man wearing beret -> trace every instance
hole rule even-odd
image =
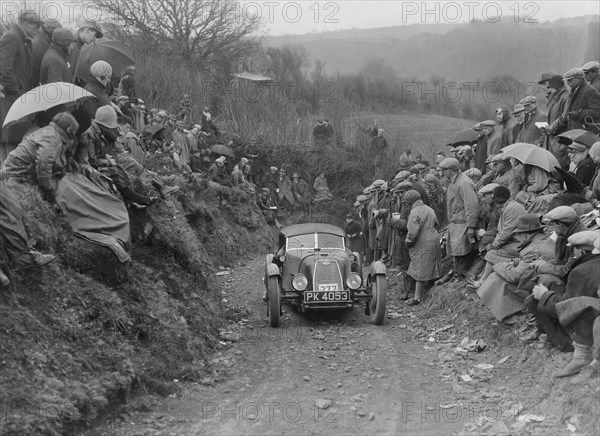
[[[526,114],[525,120],[522,128],[516,138],[515,142],[523,142],[538,145],[542,145],[545,141],[545,137],[536,125],[538,123],[547,122],[547,114],[539,110],[537,106],[537,97],[530,95],[522,99],[520,102],[524,107]]]
[[[600,95],[597,90],[592,87],[585,81],[582,68],[574,68],[567,71],[564,75],[564,80],[569,89],[569,99],[563,114],[546,129],[547,134],[556,135],[568,130],[579,129],[583,129],[597,132],[592,123],[596,123],[600,122]]]
[[[454,262],[452,275],[449,274],[440,280],[440,284],[453,278],[459,280],[464,279],[473,258],[472,254],[476,241],[475,237],[479,219],[479,203],[475,189],[469,178],[460,171],[458,161],[453,158],[446,158],[440,163],[440,167],[443,171],[443,176],[450,181],[447,191],[447,208],[448,224],[446,241],[447,253],[452,256]]]
[[[32,64],[31,49],[31,38],[35,37],[39,30],[42,23],[41,17],[34,11],[24,10],[19,14],[18,22],[13,24],[11,28],[0,37],[0,83],[4,88],[5,97],[0,99],[0,125],[1,127],[11,106],[16,99],[29,90]],[[0,138],[0,161],[4,160],[10,152],[16,147],[24,132],[20,132],[16,129],[3,129]]]
[[[594,88],[600,93],[600,78],[599,71],[600,63],[596,61],[586,62],[582,67],[586,81]]]
[[[68,54],[69,47],[72,41],[72,33],[67,29],[61,27],[56,29],[52,35],[52,42],[49,49],[44,55],[40,65],[40,82],[43,84],[58,82],[70,82],[70,77],[68,67]]]
[[[33,88],[40,85],[40,68],[43,57],[50,47],[52,40],[52,35],[55,29],[63,27],[62,25],[57,19],[46,19],[42,25],[41,29],[32,41],[32,67],[30,83],[30,87]],[[67,80],[68,83],[71,80]]]
[[[548,113],[548,124],[551,125],[564,113],[569,99],[569,93],[561,75],[555,75],[550,78],[547,87],[549,96],[547,105]],[[552,135],[545,135],[546,138],[544,147],[555,155],[560,164],[562,169],[568,170],[570,162],[567,154],[567,150],[565,145],[558,142],[556,136]]]

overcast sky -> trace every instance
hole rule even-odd
[[[519,16],[526,16],[529,21],[552,21],[562,17],[571,17],[592,14],[600,14],[600,1],[468,1],[391,1],[369,0],[308,1],[266,0],[243,0],[243,8],[241,12],[249,16],[253,14],[261,16],[265,23],[265,28],[269,34],[274,35],[330,31],[354,28],[369,28],[421,23],[446,23],[465,22],[471,19],[492,20],[498,15],[503,20],[513,20]]]

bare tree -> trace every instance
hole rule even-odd
[[[151,46],[159,47],[188,63],[205,67],[211,64],[220,64],[243,58],[253,51],[260,42],[257,33],[262,25],[260,20],[244,14],[243,8],[234,0],[94,0],[90,6],[105,14],[122,36],[144,41]]]

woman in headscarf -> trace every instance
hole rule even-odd
[[[407,272],[416,282],[415,297],[407,302],[411,305],[419,305],[421,301],[426,282],[437,279],[442,276],[441,260],[440,239],[437,231],[438,223],[434,210],[424,204],[419,193],[415,190],[408,190],[404,196],[404,201],[410,209],[410,213],[407,224],[408,233],[406,237],[406,244],[409,250],[411,261]]]

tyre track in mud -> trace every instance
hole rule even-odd
[[[287,304],[280,328],[270,328],[262,298],[263,286],[261,282],[264,266],[262,256],[222,277],[226,298],[229,304],[245,306],[250,312],[246,326],[236,332],[239,338],[215,357],[234,363],[227,371],[226,380],[210,386],[188,384],[179,397],[165,399],[154,411],[128,416],[125,424],[111,427],[109,432],[98,429],[94,434],[152,435],[191,435],[350,434],[408,434],[445,435],[460,431],[467,418],[447,415],[440,404],[453,400],[452,385],[441,380],[434,351],[414,342],[388,323],[381,326],[372,325],[369,317],[364,315],[364,305],[346,313],[297,313]]]

